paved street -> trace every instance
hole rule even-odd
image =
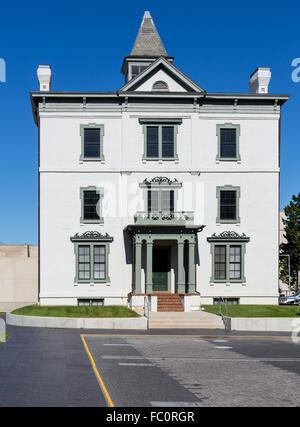
[[[12,334],[7,343],[0,346],[0,406],[108,406],[108,399],[100,384],[92,367],[91,357],[95,363],[99,374],[109,396],[115,406],[164,406],[168,404],[177,406],[300,406],[300,346],[292,343],[288,335],[276,334],[265,337],[261,334],[239,334],[225,333],[221,336],[211,331],[179,331],[180,335],[166,331],[158,331],[136,335],[136,333],[116,332],[110,334],[106,331],[86,331],[84,337],[90,356],[86,350],[79,331],[8,327],[8,331]]]

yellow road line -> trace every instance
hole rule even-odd
[[[114,405],[110,396],[103,381],[97,368],[94,360],[88,347],[84,337],[85,336],[81,335],[81,338],[84,345],[86,351],[89,357],[93,368],[97,378],[99,381],[102,389],[104,393],[110,407],[114,407],[116,405]]]

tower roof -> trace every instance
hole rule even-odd
[[[136,40],[131,53],[131,56],[156,56],[158,57],[163,56],[167,57],[168,56],[154,23],[149,11],[146,11],[143,18]]]

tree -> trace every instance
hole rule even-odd
[[[286,217],[283,221],[285,228],[285,232],[284,236],[286,239],[286,243],[282,243],[280,246],[280,253],[290,255],[291,275],[291,285],[293,289],[297,290],[299,286],[298,279],[298,275],[300,268],[300,193],[299,192],[297,196],[293,194],[290,204],[286,206],[284,210]],[[280,259],[280,278],[283,282],[288,283],[288,271],[287,258],[285,257]]]

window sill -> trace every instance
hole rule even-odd
[[[218,164],[222,162],[235,162],[239,164],[241,164],[241,159],[239,158],[217,158],[216,161],[217,165]]]
[[[79,163],[82,164],[89,162],[97,162],[103,164],[105,164],[105,159],[103,158],[80,158]]]
[[[104,219],[102,218],[98,220],[82,220],[81,218],[80,224],[82,225],[86,224],[90,224],[103,225],[104,223]]]

